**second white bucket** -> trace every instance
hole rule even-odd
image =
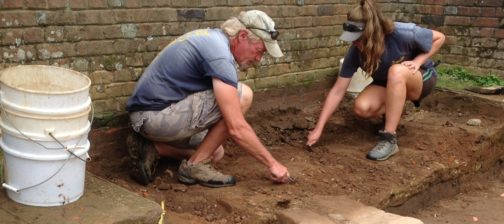
[[[28,205],[45,207],[62,205],[70,203],[80,198],[84,194],[85,167],[89,148],[88,133],[90,129],[89,114],[91,110],[91,100],[89,94],[90,80],[87,76],[75,71],[59,67],[39,65],[21,65],[1,70],[0,75],[0,127],[4,134],[0,142],[0,146],[4,152],[4,165],[5,181],[2,185],[7,191],[8,197],[17,202]]]
[[[60,154],[52,155],[44,155],[21,152],[6,145],[5,145],[2,139],[0,146],[3,150],[4,154],[4,172],[7,183],[3,183],[2,186],[8,189],[7,194],[12,200],[22,204],[43,207],[64,205],[78,200],[84,194],[85,167],[86,159],[88,159],[89,141],[87,141],[85,145],[71,149],[72,154],[60,150]]]
[[[358,94],[367,86],[373,81],[373,77],[366,77],[366,73],[360,68],[357,68],[359,69],[355,72],[347,89],[347,93],[348,92],[352,94]],[[340,59],[340,71],[339,71],[341,74],[341,68],[343,64],[344,60],[344,58]]]

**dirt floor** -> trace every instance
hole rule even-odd
[[[171,214],[186,223],[276,223],[275,213],[286,208],[303,206],[305,199],[317,195],[346,195],[368,205],[412,216],[429,217],[429,209],[421,214],[420,210],[436,203],[443,198],[455,196],[461,192],[461,180],[470,183],[472,175],[492,170],[504,161],[504,115],[504,103],[487,100],[469,95],[438,90],[426,99],[419,109],[408,103],[398,130],[400,153],[388,160],[381,162],[366,160],[365,155],[377,142],[376,132],[382,127],[381,119],[363,120],[355,118],[352,111],[352,98],[348,97],[327,125],[320,142],[309,150],[305,145],[306,136],[316,122],[325,92],[321,90],[304,90],[294,94],[276,93],[264,93],[256,96],[252,112],[246,118],[252,125],[263,142],[276,158],[287,166],[297,180],[294,184],[276,185],[269,181],[267,170],[231,141],[225,142],[226,154],[222,162],[217,166],[219,170],[236,176],[238,183],[234,187],[211,189],[196,185],[188,186],[180,184],[176,180],[178,161],[162,159],[157,179],[151,184],[145,187],[137,184],[129,178],[125,141],[130,129],[120,127],[94,129],[90,137],[92,144],[91,152],[92,162],[88,163],[88,170],[108,180],[155,201],[166,203],[169,221]],[[437,190],[435,199],[421,193],[437,187],[444,191]],[[472,127],[466,123],[471,119],[480,119],[481,124]]]

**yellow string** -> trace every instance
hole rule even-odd
[[[162,212],[160,216],[160,218],[158,224],[162,224],[164,223],[163,218],[164,220],[165,210],[164,201],[162,201],[161,204]]]

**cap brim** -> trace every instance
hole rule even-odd
[[[344,31],[339,38],[341,40],[349,42],[352,42],[360,38],[362,34],[362,32],[352,32]]]
[[[267,50],[267,51],[271,56],[276,58],[283,57],[284,55],[281,50],[279,46],[277,41],[275,40],[273,41],[264,41],[265,46]]]

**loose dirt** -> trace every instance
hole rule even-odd
[[[365,155],[377,142],[376,132],[383,126],[381,119],[367,120],[356,119],[352,111],[353,99],[349,96],[331,118],[319,143],[310,149],[305,146],[306,136],[317,120],[325,92],[321,90],[304,90],[293,96],[262,93],[255,98],[254,109],[246,117],[262,141],[276,158],[287,166],[292,176],[296,177],[296,183],[281,185],[273,184],[269,179],[267,169],[260,164],[231,141],[225,142],[226,156],[217,166],[220,171],[236,176],[238,183],[233,187],[212,189],[196,185],[188,186],[180,184],[176,180],[178,161],[166,159],[162,160],[156,180],[148,186],[138,185],[129,178],[125,140],[130,130],[122,127],[94,129],[90,137],[92,142],[91,156],[94,160],[88,164],[88,170],[143,196],[159,202],[164,201],[168,211],[167,219],[175,223],[276,223],[276,211],[296,206],[303,207],[305,199],[317,195],[346,195],[363,203],[381,208],[397,208],[415,197],[418,203],[402,208],[402,212],[408,214],[444,198],[441,192],[436,200],[429,200],[420,193],[437,186],[453,190],[452,196],[460,192],[458,180],[479,173],[488,171],[504,160],[502,146],[504,142],[504,120],[502,103],[446,91],[437,91],[423,101],[421,108],[414,108],[411,102],[407,104],[398,131],[400,152],[389,160],[380,162],[366,160]],[[481,119],[480,126],[470,126],[465,123],[470,119]]]

